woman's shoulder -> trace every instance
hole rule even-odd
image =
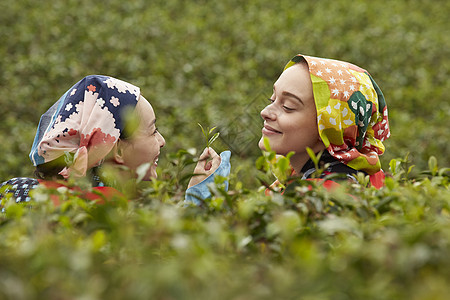
[[[318,178],[322,179],[327,176],[329,178],[334,181],[349,180],[357,182],[356,178],[356,174],[363,171],[358,171],[337,160],[326,151],[321,155],[319,162],[319,168],[323,169],[318,175],[315,165],[311,159],[304,166],[301,171],[302,179],[307,179]],[[329,177],[332,174],[338,175],[333,177]],[[319,177],[313,177],[318,176]]]
[[[64,187],[73,192],[77,193],[81,197],[87,200],[96,201],[99,203],[110,200],[118,196],[123,196],[123,194],[114,188],[105,186],[98,187],[94,187],[90,190],[84,190],[76,186],[72,187],[65,184],[65,182],[59,181],[55,181],[39,180],[34,178],[24,177],[16,177],[0,183],[0,201],[5,197],[11,196],[17,203],[22,202],[29,202],[32,198],[29,193],[38,186],[42,186],[48,189],[56,189]],[[50,200],[54,202],[55,205],[59,205],[61,201],[57,195],[50,195]]]
[[[95,186],[88,189],[84,189],[76,185],[72,186],[68,185],[63,181],[49,181],[39,180],[40,185],[48,189],[53,189],[66,188],[67,191],[76,195],[81,198],[86,200],[95,201],[100,204],[105,203],[105,201],[109,201],[114,199],[116,197],[124,197],[124,195],[118,190],[112,187],[106,186]],[[59,196],[55,194],[50,195],[50,200],[57,206],[61,204],[61,200]]]
[[[3,182],[0,185],[0,200],[7,195],[10,194],[15,198],[16,202],[27,202],[31,200],[29,193],[30,191],[39,185],[39,181],[37,179],[28,177],[16,177]]]

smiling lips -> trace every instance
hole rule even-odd
[[[157,166],[158,165],[159,157],[159,153],[154,160],[154,165]]]
[[[263,128],[262,129],[262,133],[265,135],[271,135],[278,134],[282,134],[282,132],[278,131],[275,129],[265,124]]]

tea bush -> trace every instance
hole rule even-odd
[[[148,183],[128,184],[124,187],[136,191],[131,197],[118,197],[102,205],[82,199],[78,193],[66,188],[35,190],[31,201],[27,204],[4,201],[5,212],[0,218],[0,299],[282,299],[445,299],[449,292],[450,264],[450,194],[448,181],[449,169],[438,167],[435,158],[430,158],[430,169],[415,179],[407,179],[407,168],[401,160],[391,162],[393,176],[386,179],[386,187],[378,190],[364,186],[364,178],[360,177],[361,184],[342,183],[338,189],[330,192],[319,183],[299,181],[290,184],[283,195],[277,192],[267,195],[262,191],[246,189],[238,178],[231,176],[230,191],[224,192],[219,179],[211,189],[214,195],[197,207],[184,202],[183,185],[184,175],[180,173],[169,180],[161,179]],[[180,165],[189,165],[193,158],[186,150],[177,154],[174,168],[161,172],[169,174]],[[55,207],[49,195],[57,195],[64,203]]]
[[[202,148],[202,134],[198,131],[197,122],[209,128],[216,126],[220,134],[218,149],[232,148],[234,165],[251,166],[260,153],[256,145],[263,124],[258,112],[266,105],[265,99],[272,93],[272,85],[289,59],[298,53],[346,60],[366,68],[383,90],[389,108],[392,137],[386,142],[387,150],[383,159],[384,167],[393,158],[409,156],[418,169],[426,169],[428,156],[436,156],[443,165],[449,165],[449,133],[447,126],[450,109],[446,91],[450,89],[448,78],[450,66],[450,38],[448,34],[449,1],[439,0],[430,2],[401,0],[397,1],[296,1],[292,0],[270,1],[181,1],[177,0],[149,1],[144,0],[95,2],[84,0],[49,1],[3,0],[0,4],[0,57],[0,143],[3,147],[0,166],[0,178],[4,180],[14,176],[29,176],[32,170],[28,156],[40,115],[77,81],[89,74],[105,74],[129,81],[140,87],[144,96],[153,104],[159,121],[158,125],[167,142],[164,153],[174,153],[181,149]],[[246,184],[255,184],[253,172],[242,171],[239,176],[247,178]],[[160,164],[169,163],[162,158]]]

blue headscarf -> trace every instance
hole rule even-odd
[[[72,173],[77,176],[84,176],[87,170],[99,164],[111,150],[124,130],[124,113],[136,107],[137,102],[141,97],[139,88],[126,82],[111,77],[99,75],[91,75],[82,79],[67,91],[47,112],[42,115],[30,154],[30,158],[35,166],[52,161],[68,153],[73,154],[73,160],[59,173],[66,178]]]

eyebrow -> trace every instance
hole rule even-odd
[[[282,91],[282,95],[292,97],[296,99],[304,105],[304,102],[297,96],[289,92],[284,91],[283,93]]]
[[[286,91],[284,91],[283,90],[282,95],[285,96],[291,97],[297,99],[300,103],[304,105],[304,102],[297,96],[296,95]],[[274,85],[273,90],[275,93],[275,87]]]
[[[150,128],[152,126],[155,125],[156,121],[156,117],[149,125]]]

